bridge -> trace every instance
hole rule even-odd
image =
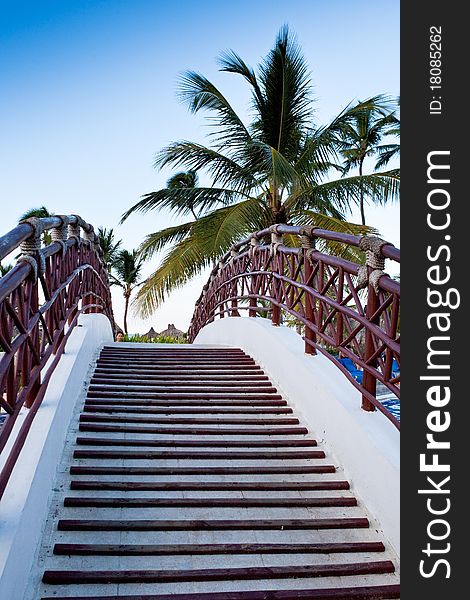
[[[199,600],[390,599],[399,597],[399,418],[384,399],[400,398],[400,284],[385,273],[385,260],[400,262],[399,249],[375,236],[358,237],[315,228],[275,225],[236,243],[215,265],[196,305],[186,345],[116,343],[108,273],[93,227],[76,214],[26,220],[0,239],[0,259],[18,253],[17,264],[0,279],[0,597],[10,600],[56,599]],[[43,232],[48,231],[53,242],[44,247]]]

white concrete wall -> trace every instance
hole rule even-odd
[[[384,535],[399,554],[399,432],[385,416],[378,412],[366,412],[361,409],[361,395],[334,364],[321,354],[313,356],[304,354],[304,344],[300,336],[287,327],[274,327],[266,318],[222,318],[204,327],[194,341],[198,344],[230,345],[241,348],[250,355],[260,364],[302,419],[317,440],[324,442],[334,460],[343,467],[357,497],[364,503],[372,517],[376,519]]]
[[[15,466],[0,504],[0,599],[5,600],[22,600],[27,583],[27,577],[31,570],[42,534],[49,507],[52,486],[74,406],[87,381],[98,352],[102,345],[113,341],[112,329],[106,316],[99,314],[81,315],[66,345],[65,352],[52,376],[41,406],[35,418],[22,451]],[[19,427],[27,409],[17,419],[11,438]],[[8,454],[8,446],[2,454],[3,460]]]

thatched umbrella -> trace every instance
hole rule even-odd
[[[158,336],[158,334],[151,326],[150,330],[143,336],[149,339],[153,339]]]
[[[167,329],[161,332],[160,335],[162,336],[174,338],[181,338],[185,335],[182,331],[177,329],[174,324],[169,324]]]

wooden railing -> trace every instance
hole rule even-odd
[[[399,421],[376,397],[377,381],[399,398],[400,394],[400,284],[383,272],[385,258],[400,262],[400,251],[391,244],[373,236],[357,236],[309,227],[296,227],[284,225],[274,225],[268,229],[257,232],[233,246],[214,267],[197,303],[189,331],[189,340],[193,341],[203,327],[217,318],[241,316],[241,311],[251,317],[270,315],[273,325],[280,325],[282,321],[290,321],[303,335],[306,353],[313,354],[320,352],[332,360],[362,394],[362,408],[369,411],[379,409],[399,430]],[[347,249],[356,260],[348,260],[339,256],[339,249]],[[344,359],[351,359],[358,373],[346,367]]]
[[[80,314],[103,312],[114,326],[107,269],[102,258],[102,252],[92,226],[76,215],[28,219],[0,239],[0,261],[15,251],[17,264],[0,279],[0,404],[3,422],[0,426],[0,454],[8,446],[8,453],[0,475],[0,497],[3,492],[45,393],[48,383]],[[53,242],[43,248],[44,232],[51,237]],[[19,427],[14,428],[20,411],[26,412]]]

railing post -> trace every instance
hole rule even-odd
[[[68,217],[64,215],[57,215],[61,220],[61,224],[57,227],[51,228],[51,236],[52,242],[60,244],[62,249],[60,257],[60,283],[63,283],[63,278],[64,268],[63,268],[65,256],[67,251],[66,243],[68,234]],[[60,347],[63,340],[65,336],[64,330],[62,330],[58,338],[56,350]]]
[[[283,236],[278,233],[274,226],[274,231],[271,232],[271,251],[273,255],[272,263],[273,265],[273,273],[276,272],[283,271],[283,262],[281,257],[278,252],[278,246],[283,243]],[[281,311],[279,306],[271,302],[271,312],[272,324],[275,326],[279,326],[281,322]],[[271,297],[275,298],[278,302],[280,300],[279,295],[279,286],[277,281],[273,275],[271,287]]]
[[[32,275],[28,284],[29,292],[29,309],[32,314],[36,314],[39,310],[38,279],[45,271],[45,261],[44,257],[41,253],[42,239],[42,235],[44,231],[44,225],[40,218],[33,217],[24,221],[30,224],[32,228],[32,232],[29,238],[20,244],[20,248],[21,254],[18,260],[25,260],[31,265],[32,271]],[[30,408],[34,400],[36,394],[41,384],[41,375],[39,371],[30,390],[25,399],[25,407]],[[40,336],[40,324],[37,323],[30,335],[30,343],[35,348],[36,361],[40,354],[41,341]],[[37,363],[31,366],[39,366]],[[45,330],[42,335],[46,335]]]
[[[231,308],[230,317],[239,317],[240,315],[238,311],[238,298],[237,279],[234,279],[231,284],[230,296],[232,296],[231,304]],[[231,253],[232,264],[237,255],[237,251],[232,248]]]
[[[378,318],[372,319],[373,314],[377,311],[379,299],[371,283],[368,286],[368,298],[366,310],[366,318],[372,323],[377,323]],[[368,358],[373,355],[374,349],[373,336],[369,329],[366,329],[365,336],[365,347],[364,358],[366,363],[376,366],[377,362],[376,360],[371,363]],[[374,397],[376,397],[376,386],[377,382],[374,376],[370,373],[364,370],[363,375],[363,388]],[[362,399],[362,409],[366,411],[374,411],[375,409],[374,405],[363,394]]]
[[[252,269],[253,265],[253,261],[255,256],[256,250],[259,245],[259,241],[256,236],[252,236],[250,240],[250,246],[251,266]],[[249,317],[258,317],[257,302],[256,298],[249,297]],[[252,275],[251,274],[250,281],[250,294],[254,295],[257,291],[256,287],[257,285],[257,277]]]
[[[313,272],[313,268],[311,260],[311,253],[315,246],[315,239],[312,234],[313,228],[305,228],[301,230],[301,243],[303,251],[304,272],[304,279],[303,283],[311,287],[312,283],[310,280]],[[317,337],[313,328],[305,325],[305,341],[304,352],[307,354],[316,355],[317,351],[315,345],[317,341]],[[315,324],[315,302],[310,294],[305,291],[305,317],[307,321],[313,325]]]
[[[381,276],[385,274],[383,270],[385,262],[381,249],[387,242],[375,236],[363,236],[360,240],[359,246],[366,254],[366,263],[359,269],[358,278],[358,287],[367,285],[368,293],[366,312],[366,318],[370,323],[378,325],[380,320],[380,315],[374,316],[378,311],[380,302],[378,282]],[[376,358],[371,358],[375,352],[374,338],[370,329],[366,329],[365,335],[364,361],[372,367],[377,367],[378,362]],[[376,394],[377,380],[372,374],[364,370],[362,384],[364,389],[375,398]],[[362,409],[370,412],[376,410],[371,402],[364,394],[362,397]]]

